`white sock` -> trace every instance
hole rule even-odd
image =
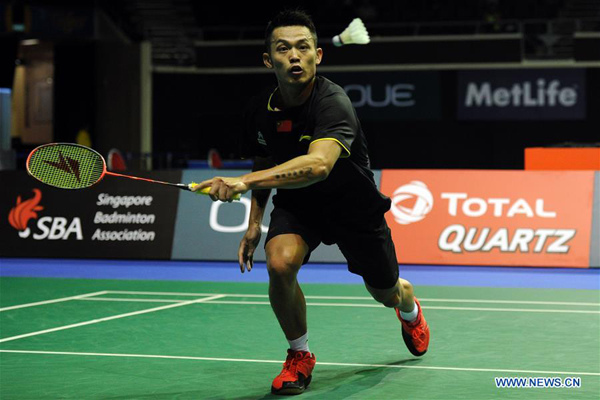
[[[301,351],[310,352],[308,345],[308,332],[302,336],[296,339],[292,340],[288,340],[290,349],[294,351]]]
[[[415,321],[418,315],[418,307],[416,301],[414,304],[414,309],[410,312],[406,312],[400,311],[400,314],[403,320],[407,322],[411,322]]]

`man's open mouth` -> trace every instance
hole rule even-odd
[[[303,69],[299,66],[293,66],[290,68],[290,72],[294,75],[299,75],[303,73]]]

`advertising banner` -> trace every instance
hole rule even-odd
[[[177,202],[180,190],[121,178],[107,177],[92,188],[77,190],[62,190],[43,185],[29,176],[23,171],[0,172],[0,183],[3,189],[0,199],[0,212],[2,216],[0,226],[2,241],[0,249],[0,257],[109,258],[119,259],[170,259]],[[181,171],[147,173],[142,176],[165,181],[180,182]]]
[[[600,268],[600,171],[595,171],[594,186],[594,199],[592,217],[592,230],[590,248],[590,267]]]
[[[381,183],[383,192],[392,198],[392,210],[385,216],[392,231],[400,263],[467,265],[574,267],[590,267],[590,245],[594,191],[594,171],[530,171],[420,170],[383,170]]]
[[[586,118],[586,90],[585,69],[550,69],[539,68],[535,69],[473,70],[458,71],[458,120],[580,120]]]
[[[381,190],[392,199],[392,209],[386,214],[401,264],[428,264],[563,267],[600,267],[600,173],[596,171],[490,171],[444,170],[375,170],[376,181],[381,182]],[[250,206],[250,193],[245,194],[241,201],[229,203],[213,202],[205,196],[141,182],[108,177],[93,188],[81,190],[59,190],[40,184],[21,171],[0,171],[0,180],[3,190],[0,200],[0,213],[4,216],[0,225],[0,257],[28,257],[211,260],[236,261],[239,243],[246,229]],[[244,170],[188,170],[147,173],[147,177],[172,182],[198,182],[216,175],[234,176],[249,172]],[[346,262],[336,245],[321,245],[312,253],[311,262]],[[264,244],[273,204],[269,201],[263,222],[263,237],[255,255],[255,261],[265,261]]]
[[[429,120],[437,120],[441,118],[441,98],[440,75],[438,71],[385,71],[376,73],[323,73],[324,76],[344,88],[357,112],[359,119],[367,121]]]
[[[178,212],[173,247],[172,260],[212,260],[237,261],[239,244],[247,229],[251,203],[251,192],[244,194],[241,200],[230,203],[214,202],[207,198],[190,193],[182,193],[179,199]],[[199,182],[217,176],[239,176],[251,171],[245,170],[185,170],[182,178],[186,182]],[[346,262],[336,245],[329,246],[321,245],[311,254],[310,262]],[[264,215],[261,241],[254,256],[255,261],[265,261],[264,243],[270,220],[270,214],[273,207],[270,199]],[[273,189],[271,196],[276,193]]]

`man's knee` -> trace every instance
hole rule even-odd
[[[391,308],[398,306],[401,301],[401,289],[399,281],[394,287],[387,289],[378,289],[370,287],[368,284],[365,284],[367,288],[373,299],[382,304],[386,307]]]
[[[281,252],[276,255],[267,256],[267,268],[270,278],[289,279],[294,279],[301,265],[301,259],[299,262],[298,258],[291,254],[285,252]]]
[[[294,281],[304,259],[306,252],[303,246],[292,243],[280,241],[278,243],[272,239],[266,246],[267,269],[271,280]]]
[[[377,301],[383,305],[388,308],[393,308],[399,306],[400,302],[401,302],[400,297],[397,293],[393,293],[395,294],[391,294],[386,297],[382,297],[375,300]]]

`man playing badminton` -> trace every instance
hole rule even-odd
[[[366,141],[353,106],[342,88],[316,73],[316,67],[322,61],[323,51],[317,45],[315,27],[309,16],[300,11],[283,11],[267,25],[265,45],[268,50],[262,55],[265,66],[275,72],[278,86],[266,91],[253,100],[246,116],[243,144],[244,155],[255,159],[253,172],[239,177],[215,177],[196,186],[193,191],[209,187],[212,200],[231,201],[235,195],[252,190],[252,204],[248,229],[241,242],[239,250],[239,263],[242,272],[251,270],[254,252],[260,240],[262,218],[272,188],[278,189],[273,199],[274,206],[265,245],[269,278],[269,297],[272,308],[289,343],[289,348],[282,372],[273,380],[271,391],[277,394],[300,394],[309,385],[316,359],[309,349],[305,298],[296,278],[302,265],[308,262],[311,253],[320,243],[337,245],[348,262],[348,270],[363,277],[367,289],[376,301],[395,310],[400,321],[403,338],[412,355],[421,356],[428,350],[429,329],[409,282],[399,278],[399,270],[393,242],[384,215],[390,208],[392,201],[377,189],[369,164]]]

